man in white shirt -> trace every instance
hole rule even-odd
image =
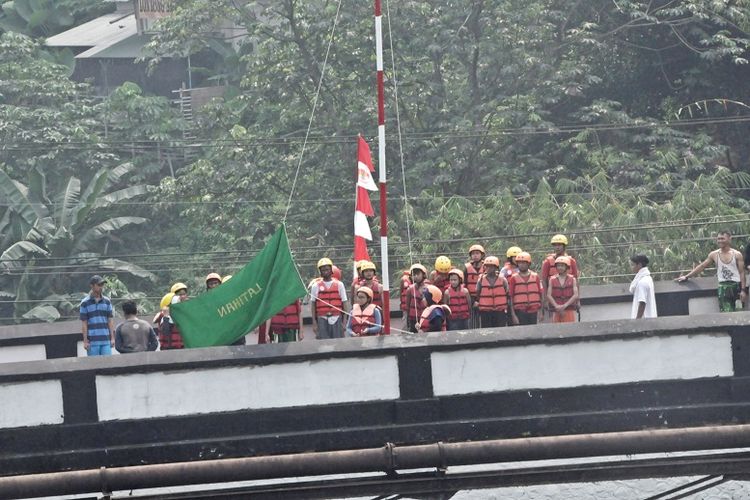
[[[648,268],[649,259],[644,255],[636,255],[630,258],[631,264],[631,268],[635,275],[629,289],[633,296],[633,303],[631,313],[631,319],[652,318],[657,317],[657,312],[653,279]]]

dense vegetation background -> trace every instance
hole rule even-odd
[[[392,2],[385,17],[391,268],[398,270],[415,260],[430,264],[443,252],[460,263],[470,243],[479,242],[498,255],[517,243],[539,260],[548,251],[551,234],[566,232],[587,283],[629,280],[627,256],[640,251],[652,257],[652,269],[668,279],[699,261],[712,248],[714,231],[726,227],[739,235],[737,244],[744,247],[749,219],[750,68],[750,2],[746,0],[445,0]],[[91,85],[71,81],[72,55],[45,49],[42,39],[99,15],[106,7],[94,0],[39,1],[15,0],[2,5],[0,48],[0,322],[73,317],[89,275],[96,271],[111,277],[114,297],[136,296],[149,311],[174,280],[185,281],[199,290],[208,271],[230,274],[249,260],[284,218],[334,20],[338,21],[286,225],[303,278],[313,275],[316,260],[325,254],[341,265],[351,260],[356,134],[361,133],[375,146],[376,124],[374,30],[372,7],[364,2],[304,1],[184,0],[159,26],[147,49],[155,72],[162,58],[194,56],[206,81],[227,86],[224,98],[202,109],[192,127],[193,141],[183,142],[183,118],[165,98],[145,95],[136,84],[126,83],[109,96],[95,96]],[[244,29],[230,41],[216,35],[229,20]],[[401,134],[397,135],[396,102]]]

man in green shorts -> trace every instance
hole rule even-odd
[[[746,300],[745,283],[745,265],[742,253],[731,247],[731,233],[726,230],[718,232],[717,239],[718,249],[711,252],[705,260],[688,273],[675,279],[678,283],[686,281],[691,277],[699,274],[710,265],[715,265],[717,270],[719,307],[721,312],[732,312],[741,309]]]

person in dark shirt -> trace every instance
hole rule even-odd
[[[128,353],[150,351],[155,351],[158,346],[158,342],[156,333],[149,323],[143,320],[137,319],[137,307],[134,301],[126,301],[121,306],[126,320],[118,325],[115,331],[115,348],[118,352],[123,354]]]

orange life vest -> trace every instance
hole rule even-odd
[[[372,326],[376,326],[374,313],[377,306],[370,302],[363,310],[359,304],[355,304],[352,308],[351,314],[352,318],[352,323],[351,330],[359,336],[368,328]]]
[[[370,288],[373,292],[372,303],[381,308],[382,310],[383,302],[382,293],[379,281],[374,277],[372,280],[372,285],[368,285],[365,279],[358,280],[354,286],[355,296],[357,290],[362,286],[366,286]]]
[[[513,274],[510,279],[513,285],[513,292],[512,301],[514,309],[530,313],[537,312],[542,306],[542,294],[538,273],[531,271],[529,275],[525,277],[520,274]]]
[[[502,276],[498,276],[493,286],[491,285],[486,275],[483,275],[479,281],[481,284],[478,300],[480,311],[507,311],[508,295],[504,285],[506,281]]]
[[[296,301],[287,306],[271,318],[271,331],[274,333],[281,333],[285,330],[291,329],[295,330],[299,329],[299,315],[301,311],[301,304],[299,300],[294,300]]]
[[[405,312],[408,310],[407,303],[407,290],[412,284],[410,276],[407,274],[402,276],[401,280],[400,289],[400,310]]]
[[[468,290],[461,284],[457,290],[452,287],[450,287],[446,290],[445,295],[448,299],[448,305],[450,306],[452,319],[468,319],[470,315],[470,305],[465,293]]]
[[[471,262],[467,262],[465,265],[466,272],[465,275],[465,285],[469,292],[472,297],[476,298],[476,285],[479,280],[480,276],[485,273],[483,262],[480,262],[479,270],[475,269]]]
[[[418,290],[416,284],[410,285],[406,293],[408,321],[409,320],[417,324],[421,315],[425,308],[423,304],[422,289],[425,285],[420,283]]]
[[[447,331],[447,320],[450,315],[451,317],[451,308],[443,304],[434,304],[424,309],[420,317],[419,325],[421,331],[428,332],[430,327],[429,317],[435,309],[443,309],[445,316],[443,323],[442,321],[441,331]]]
[[[574,294],[573,278],[571,276],[567,275],[563,284],[562,285],[556,275],[550,278],[551,293],[556,304],[561,305],[565,304]],[[566,308],[568,310],[577,308],[575,303]]]
[[[324,316],[328,315],[333,316],[339,316],[343,307],[343,302],[339,290],[339,281],[333,278],[330,288],[326,288],[325,284],[322,280],[315,285],[318,287],[318,294],[315,303],[317,316]]]

